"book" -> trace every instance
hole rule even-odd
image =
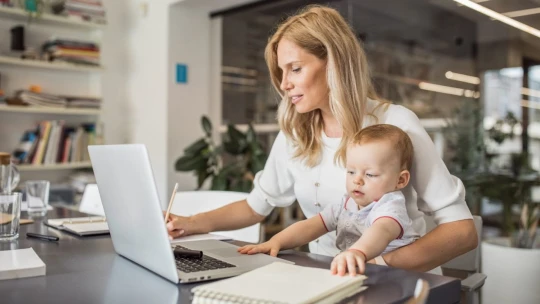
[[[8,250],[0,251],[0,273],[0,280],[24,278],[28,277],[41,276],[45,275],[46,271],[46,266],[32,248],[25,248],[27,249]]]
[[[322,304],[338,302],[364,290],[363,282],[368,277],[359,275],[353,277],[332,275],[329,269],[312,268],[277,262],[268,265],[235,277],[195,287],[191,290],[194,295],[192,303],[287,303],[317,303]]]
[[[97,235],[109,233],[109,228],[105,217],[94,216],[96,217],[63,218],[59,219],[48,219],[45,223],[47,226],[68,232],[81,236]]]

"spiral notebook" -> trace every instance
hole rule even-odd
[[[195,287],[191,290],[194,295],[193,303],[240,303],[253,302],[276,303],[316,303],[320,304],[335,303],[362,291],[368,287],[362,286],[366,277],[362,275],[353,277],[332,275],[329,269],[312,268],[276,262],[235,277]]]
[[[80,236],[84,236],[105,234],[109,234],[109,228],[105,217],[80,217],[78,218],[73,218],[51,219],[47,220],[44,224],[50,227],[69,232]]]

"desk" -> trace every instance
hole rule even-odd
[[[21,226],[19,240],[9,243],[0,243],[0,250],[19,249],[33,247],[36,252],[46,265],[46,276],[21,279],[0,281],[1,303],[164,303],[190,303],[190,289],[199,284],[176,285],[115,254],[110,236],[79,237],[44,226],[40,220],[35,223]],[[374,265],[368,265],[366,274],[369,278],[366,283],[370,288],[344,303],[400,303],[408,299],[413,293],[418,277],[428,281],[430,285],[429,303],[458,303],[460,294],[460,281],[451,278],[422,273],[418,273]],[[279,256],[300,265],[329,269],[332,258],[325,256],[303,253],[290,250]],[[60,236],[60,242],[50,242],[25,238],[26,231]],[[48,212],[48,218],[74,217],[85,215],[74,211],[58,208]]]

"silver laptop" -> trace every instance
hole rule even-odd
[[[88,147],[93,168],[115,251],[119,254],[171,281],[183,283],[201,281],[234,276],[277,261],[288,263],[293,263],[288,261],[262,254],[252,255],[242,255],[237,252],[238,247],[229,243],[215,240],[185,242],[178,244],[188,249],[204,251],[202,259],[175,258],[172,245],[169,240],[148,154],[145,146],[140,144],[131,145],[112,145],[92,146]]]

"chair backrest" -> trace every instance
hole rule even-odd
[[[94,215],[105,216],[104,211],[99,192],[97,184],[88,184],[85,188],[79,207],[79,211],[85,213]]]
[[[177,192],[173,206],[171,209],[171,213],[184,216],[190,216],[199,213],[216,209],[233,202],[247,199],[248,193],[228,191],[186,191],[184,192]],[[233,239],[252,243],[258,243],[260,239],[260,223],[241,229],[229,231],[220,231],[215,233],[233,238]]]
[[[442,265],[443,268],[446,268],[471,272],[475,272],[479,271],[480,259],[480,241],[479,245],[474,249],[462,255],[457,257],[450,261]],[[479,240],[481,239],[482,227],[482,218],[479,216],[473,216],[473,219]],[[426,223],[426,227],[428,232],[436,227],[432,217],[425,216]]]

